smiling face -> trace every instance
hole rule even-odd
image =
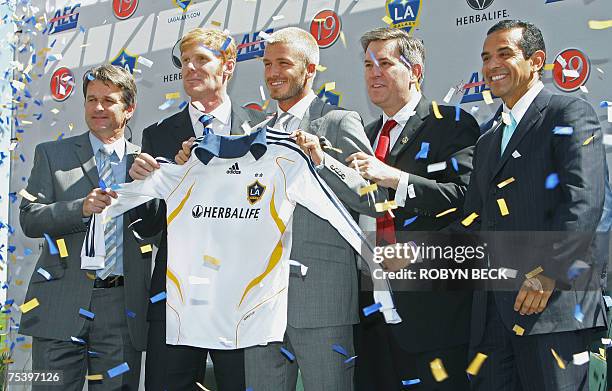
[[[521,27],[496,31],[488,35],[484,42],[482,54],[482,71],[486,83],[490,88],[492,93],[502,99],[510,109],[539,79],[538,71],[544,65],[545,55],[543,51],[538,50],[530,58],[525,58],[523,51],[519,45],[523,32]]]
[[[315,64],[305,64],[297,50],[289,45],[282,43],[275,43],[267,46],[263,57],[265,81],[271,98],[276,100],[283,111],[286,111],[307,95],[310,90],[315,68]]]
[[[411,71],[400,59],[400,55],[398,46],[395,40],[377,40],[371,42],[368,46],[366,50],[364,62],[365,70],[365,79],[368,95],[372,103],[382,109],[387,115],[391,116],[398,112],[402,107],[406,105],[410,98],[411,90],[410,92],[411,83],[416,82],[421,71],[420,65],[414,65]]]
[[[102,140],[121,136],[125,125],[132,116],[136,106],[126,106],[123,100],[122,90],[116,85],[98,80],[94,80],[88,83],[85,101],[85,119],[89,128],[98,138]]]
[[[184,90],[193,100],[206,100],[219,95],[225,92],[225,83],[233,71],[234,67],[234,60],[227,60],[224,64],[221,58],[203,45],[193,45],[184,49],[181,54],[181,71]]]

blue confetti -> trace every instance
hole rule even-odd
[[[602,101],[601,103],[600,101],[599,107],[604,108],[609,106],[610,104],[610,102],[606,101]]]
[[[136,316],[136,315],[133,311],[129,311],[128,309],[127,314],[127,316],[131,318],[135,318]]]
[[[166,299],[166,291],[159,293],[150,298],[151,303],[155,303],[160,301]]]
[[[589,266],[586,262],[579,260],[575,260],[572,264],[568,270],[567,274],[568,280],[572,281],[579,277],[582,273],[590,268],[590,264]]]
[[[418,217],[419,216],[415,216],[411,218],[405,220],[403,226],[405,227],[413,223]]]
[[[80,338],[71,336],[71,338],[70,336],[72,342],[80,344],[86,344],[86,341]]]
[[[374,53],[370,50],[368,50],[369,55],[372,60],[376,66],[377,67],[379,67],[379,64],[376,58],[375,57]]]
[[[333,344],[332,347],[332,349],[336,352],[348,357],[349,355],[345,348],[338,344]]]
[[[7,249],[9,253],[13,253],[16,249],[16,246],[12,245],[9,245]]]
[[[416,378],[418,379],[404,380],[402,380],[402,385],[405,386],[409,386],[419,384],[421,383],[420,379]]]
[[[25,248],[24,251],[24,256],[28,256],[32,254],[32,250],[29,248]]]
[[[428,154],[430,145],[428,142],[422,142],[420,151],[416,154],[415,159],[415,160],[422,159],[427,159]]]
[[[101,177],[98,184],[100,189],[106,189],[107,187],[105,183]]]
[[[221,51],[225,51],[231,43],[232,42],[232,38],[231,37],[227,37],[227,38],[221,47]]]
[[[455,121],[457,121],[457,123],[460,119],[460,115],[461,109],[459,105],[456,105],[455,108]]]
[[[17,337],[15,341],[17,342],[21,342],[25,341],[25,337]]]
[[[184,101],[178,106],[179,110],[181,110],[189,103],[186,101]]]
[[[22,162],[25,162],[25,158],[23,154],[20,154],[19,157]]]
[[[87,318],[88,319],[93,320],[95,316],[95,314],[82,308],[79,309],[79,314]]]
[[[288,360],[292,362],[295,360],[295,356],[293,354],[283,347],[281,347],[280,350],[283,355],[285,355]]]
[[[112,378],[120,375],[129,371],[130,369],[127,363],[125,362],[115,367],[108,370],[107,372],[110,378]]]
[[[87,78],[90,82],[91,81],[95,80],[95,78],[91,72],[87,74]]]
[[[551,190],[549,189],[554,189],[559,183],[559,178],[557,173],[552,173],[546,177],[545,188]]]
[[[358,356],[353,356],[351,357],[350,357],[343,362],[346,364],[347,364],[355,360]]]
[[[376,312],[381,308],[382,308],[382,304],[377,302],[378,303],[373,304],[362,309],[363,312],[366,317]]]
[[[451,158],[451,163],[454,170],[457,172],[459,171],[458,162],[456,158],[454,157]]]
[[[578,302],[578,304],[576,304],[574,312],[574,317],[577,321],[582,323],[584,318],[584,313],[583,315],[581,308],[581,306]]]
[[[553,133],[556,135],[571,135],[573,132],[573,128],[568,126],[557,126],[553,129]]]
[[[59,254],[59,252],[55,244],[51,238],[47,233],[44,233],[44,236],[47,242],[49,247],[49,251],[51,255],[55,255]]]

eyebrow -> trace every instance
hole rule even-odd
[[[496,52],[500,52],[506,50],[514,50],[509,46],[504,46],[502,47],[497,49]],[[485,55],[491,54],[489,52],[485,51],[484,50],[481,54],[481,57]]]

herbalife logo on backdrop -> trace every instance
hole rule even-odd
[[[483,10],[489,7],[494,1],[495,0],[466,0],[469,6],[474,9],[477,10]]]

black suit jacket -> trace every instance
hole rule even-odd
[[[604,198],[605,158],[600,124],[593,108],[585,101],[569,96],[555,95],[544,89],[537,96],[518,125],[503,154],[500,157],[503,128],[500,107],[496,119],[496,124],[479,139],[476,147],[473,170],[464,208],[466,216],[475,211],[479,216],[470,228],[483,231],[565,231],[593,234],[601,217]],[[605,325],[605,312],[600,291],[577,292],[556,289],[543,313],[523,316],[512,309],[517,292],[493,292],[496,305],[507,328],[511,330],[516,323],[526,330],[524,335],[567,331]],[[551,248],[542,262],[544,274],[558,281],[557,286],[567,281],[567,270],[574,260],[563,255],[575,250],[573,241],[568,240]],[[477,291],[474,295],[471,344],[476,344],[481,340],[485,324],[487,295],[486,291]],[[530,246],[523,244],[507,249],[515,252],[516,258],[529,257]],[[558,173],[559,183],[554,189],[545,189],[546,178],[552,173]],[[565,136],[555,135],[552,130],[558,126],[571,126],[574,133]],[[584,319],[581,323],[574,318],[574,309],[577,303],[581,303]],[[502,217],[497,201],[500,197],[504,199],[509,211],[508,215]],[[534,265],[526,263],[523,270],[517,269],[519,277],[530,271]],[[496,185],[511,177],[516,181],[501,188]],[[496,263],[500,257],[494,254],[492,262]]]
[[[151,125],[143,131],[142,142],[142,152],[147,153],[155,157],[164,157],[173,161],[175,156],[182,146],[182,142],[195,135],[187,107],[185,109],[165,119],[160,123]],[[151,281],[151,296],[165,291],[166,287],[167,237],[166,230],[166,206],[163,201],[155,200],[134,209],[130,216],[134,220],[143,219],[134,225],[134,229],[143,236],[148,237],[155,236],[161,232],[159,247],[155,261],[155,265]],[[241,126],[246,120],[252,127],[266,118],[265,113],[252,110],[232,105],[231,118],[231,134],[243,134]],[[148,320],[165,320],[165,300],[149,305]]]
[[[410,174],[408,183],[413,185],[416,197],[406,199],[405,206],[394,210],[396,231],[437,231],[446,227],[460,215],[472,167],[472,158],[474,146],[479,135],[479,126],[471,115],[462,110],[458,121],[455,120],[455,107],[439,106],[443,119],[436,119],[430,102],[423,97],[415,109],[416,114],[410,118],[390,152],[386,163]],[[402,292],[395,289],[394,296],[396,307],[403,321],[391,326],[396,340],[404,350],[411,352],[422,352],[467,343],[469,336],[469,319],[471,300],[471,292],[416,291]],[[382,118],[366,126],[366,133],[373,144],[383,124]],[[448,164],[445,170],[427,173],[427,165],[444,161]],[[430,143],[427,159],[414,159],[424,142]],[[412,240],[410,233],[398,232],[398,241]],[[458,208],[457,212],[438,218],[437,214],[452,208]],[[418,216],[411,224],[404,226],[405,220]],[[395,198],[395,191],[390,189],[389,199]],[[456,159],[458,170],[453,167],[452,158]]]

